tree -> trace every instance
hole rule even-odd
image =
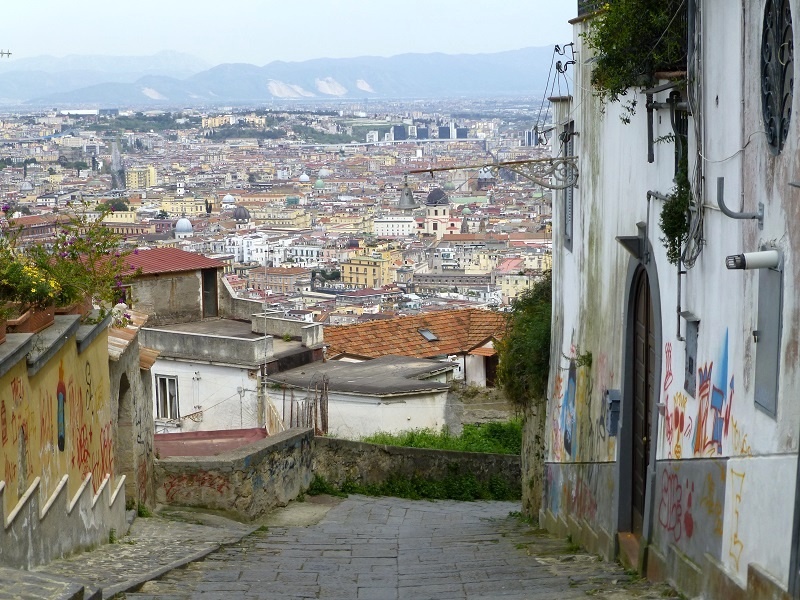
[[[129,211],[129,205],[127,200],[120,198],[114,199],[108,199],[104,201],[104,204],[109,207],[112,212],[123,211]]]
[[[552,273],[546,270],[541,279],[515,299],[508,317],[504,338],[496,345],[499,357],[498,382],[509,400],[523,412],[524,419],[523,434],[523,447],[521,455],[523,479],[523,508],[528,515],[535,518],[540,508],[544,475],[544,433],[546,417],[547,391],[550,363],[552,296]]]

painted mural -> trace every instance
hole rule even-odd
[[[24,359],[0,379],[0,479],[6,482],[3,510],[7,515],[15,506],[19,498],[37,477],[41,478],[41,493],[43,498],[49,497],[64,474],[69,474],[69,495],[76,493],[86,474],[91,473],[95,492],[107,473],[113,475],[114,461],[112,427],[109,398],[107,335],[101,334],[79,355],[74,341],[70,340],[32,378],[28,378],[27,365]]]

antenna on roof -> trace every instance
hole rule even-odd
[[[9,57],[12,55],[11,51],[5,50],[0,50],[0,57]]]

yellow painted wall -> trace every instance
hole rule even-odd
[[[78,356],[75,338],[69,339],[50,361],[29,380],[26,361],[22,360],[0,379],[0,479],[6,483],[3,508],[7,516],[22,494],[37,476],[41,478],[41,492],[43,499],[51,496],[64,473],[69,475],[69,496],[75,495],[87,473],[92,473],[92,482],[95,492],[107,473],[113,475],[114,461],[107,344],[107,331],[105,330]],[[63,426],[60,425],[60,407],[63,407]]]

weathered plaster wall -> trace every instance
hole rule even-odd
[[[155,500],[155,490],[153,476],[154,447],[153,442],[154,428],[151,379],[149,371],[142,371],[140,367],[138,335],[130,343],[118,360],[109,362],[111,415],[116,435],[114,441],[116,473],[126,476],[125,497],[135,502],[153,507]]]
[[[202,291],[201,272],[195,272],[170,273],[136,278],[132,286],[133,304],[138,311],[148,314],[148,325],[153,326],[197,320],[202,319]]]
[[[313,471],[335,485],[341,485],[348,479],[365,485],[381,483],[394,473],[408,478],[419,475],[432,479],[443,479],[452,473],[454,469],[463,474],[468,473],[475,476],[478,481],[489,482],[492,477],[499,477],[512,489],[521,489],[520,456],[444,451],[388,446],[318,436],[315,440]]]
[[[165,504],[192,506],[231,511],[246,519],[253,519],[278,506],[284,506],[310,486],[312,475],[313,431],[296,429],[281,433],[240,449],[211,457],[173,457],[157,460],[155,468],[157,502]]]
[[[31,337],[21,334],[10,335],[6,344],[14,344],[25,338],[29,353],[13,357],[16,363],[2,365],[4,373],[0,379],[0,546],[0,563],[30,569],[62,556],[107,542],[111,528],[122,534],[126,529],[124,484],[115,476],[114,427],[110,399],[106,322],[90,327],[78,327],[77,317],[64,316],[39,335]]]
[[[800,407],[794,397],[800,384],[800,303],[794,291],[800,272],[795,249],[800,246],[798,191],[787,184],[800,173],[800,123],[794,110],[786,143],[780,155],[768,149],[762,116],[761,77],[763,1],[701,0],[702,66],[696,78],[701,94],[689,126],[689,175],[700,169],[694,189],[704,207],[702,254],[680,279],[676,267],[667,262],[659,225],[662,199],[647,200],[648,189],[667,195],[674,189],[674,143],[666,140],[654,145],[655,162],[647,163],[647,119],[644,94],[635,92],[602,108],[593,97],[589,80],[592,67],[580,36],[588,23],[576,22],[574,33],[578,55],[572,101],[555,104],[555,122],[562,124],[574,119],[580,178],[574,193],[574,225],[572,249],[564,245],[564,194],[556,193],[554,204],[554,277],[552,362],[546,433],[547,459],[564,478],[567,463],[588,462],[621,466],[630,449],[619,445],[626,434],[622,428],[617,439],[604,434],[603,390],[625,388],[626,277],[633,258],[615,239],[642,233],[650,245],[642,261],[658,277],[656,327],[662,342],[657,342],[650,452],[657,459],[648,481],[653,550],[667,556],[668,575],[680,580],[681,560],[689,561],[704,574],[725,571],[742,587],[753,572],[764,572],[785,588],[788,584],[800,419]],[[775,315],[782,327],[778,373],[777,414],[771,415],[755,404],[759,284],[759,272],[726,270],[727,255],[759,250],[765,243],[777,247],[783,255],[783,305]],[[717,180],[723,177],[725,201],[733,211],[755,211],[760,201],[766,206],[763,230],[755,220],[731,220],[718,209]],[[548,486],[544,505],[569,517],[567,506],[582,484],[577,480],[563,488]],[[687,322],[677,310],[688,311],[700,320],[695,361],[687,359]],[[672,135],[668,109],[653,112],[654,138]],[[638,106],[628,125],[620,122],[621,107],[634,99]],[[590,526],[601,530],[604,509],[582,517]],[[616,482],[613,510],[621,510],[620,484]],[[796,28],[800,3],[790,2]],[[755,509],[757,493],[770,514]],[[664,102],[671,90],[655,93],[655,101]],[[703,560],[706,554],[718,561],[719,570]],[[623,405],[620,425],[631,410]]]
[[[93,342],[79,355],[74,336],[67,340],[61,347],[33,377],[29,377],[27,362],[23,359],[0,379],[0,481],[4,481],[3,509],[8,515],[36,477],[40,478],[40,492],[45,499],[54,493],[63,475],[69,475],[68,495],[76,494],[86,474],[92,473],[92,487],[96,492],[107,473],[114,475],[113,426],[109,398],[109,378],[107,346],[107,333],[104,329]]]

